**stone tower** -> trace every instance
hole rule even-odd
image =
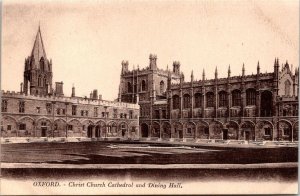
[[[51,94],[53,93],[52,86],[52,61],[47,59],[41,34],[40,26],[36,35],[36,36],[32,51],[30,56],[28,56],[25,60],[24,83],[23,93],[33,95],[46,95]]]

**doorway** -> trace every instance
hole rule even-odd
[[[45,127],[40,128],[42,129],[41,132],[41,137],[46,137],[47,128]]]
[[[228,129],[223,129],[223,140],[228,140]]]
[[[93,127],[92,126],[88,126],[88,130],[87,134],[88,138],[92,138],[92,131]]]
[[[250,140],[250,132],[249,131],[245,131],[245,140],[248,141]]]

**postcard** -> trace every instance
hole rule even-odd
[[[285,1],[207,1],[158,1],[132,1],[28,0],[4,0],[2,4],[1,55],[1,195],[152,195],[203,194],[207,195],[234,194],[298,194],[298,132],[299,56],[299,2],[295,0]]]

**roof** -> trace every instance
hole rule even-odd
[[[42,57],[46,60],[46,55],[43,42],[41,34],[40,26],[38,29],[38,30],[35,40],[31,55],[32,59],[33,57],[35,62],[39,62]]]

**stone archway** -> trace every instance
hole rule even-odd
[[[171,137],[182,139],[183,139],[183,124],[180,122],[174,122],[173,125],[173,130],[174,130],[172,135],[175,135]]]
[[[293,129],[293,141],[298,141],[298,130],[299,132],[298,127],[298,121],[294,124]]]
[[[267,121],[261,121],[257,123],[256,139],[259,140],[273,140],[274,134],[273,136],[274,132],[273,125],[271,122]]]
[[[216,139],[223,139],[223,125],[222,123],[218,121],[215,121],[211,123],[210,126],[210,130],[211,138]]]
[[[242,140],[250,141],[251,140],[255,140],[256,135],[255,134],[255,124],[253,122],[249,121],[245,121],[241,123],[240,128],[240,134],[239,139]]]
[[[157,122],[153,122],[152,127],[152,137],[156,137],[160,138],[160,124]]]
[[[228,130],[228,139],[231,140],[237,140],[239,137],[239,126],[237,122],[233,121],[229,121],[226,126],[226,127]]]
[[[284,120],[280,120],[282,121],[279,121],[278,134],[278,139],[281,140],[292,140],[292,133],[293,135],[292,124],[289,122]]]
[[[209,127],[208,123],[203,122],[199,122],[197,125],[197,132],[198,130],[197,138],[204,139],[209,139]]]
[[[186,125],[185,138],[195,138],[196,129],[196,125],[192,122],[190,122],[186,123]]]
[[[165,121],[162,125],[162,137],[163,139],[167,139],[171,138],[171,127],[170,123],[166,122]]]

